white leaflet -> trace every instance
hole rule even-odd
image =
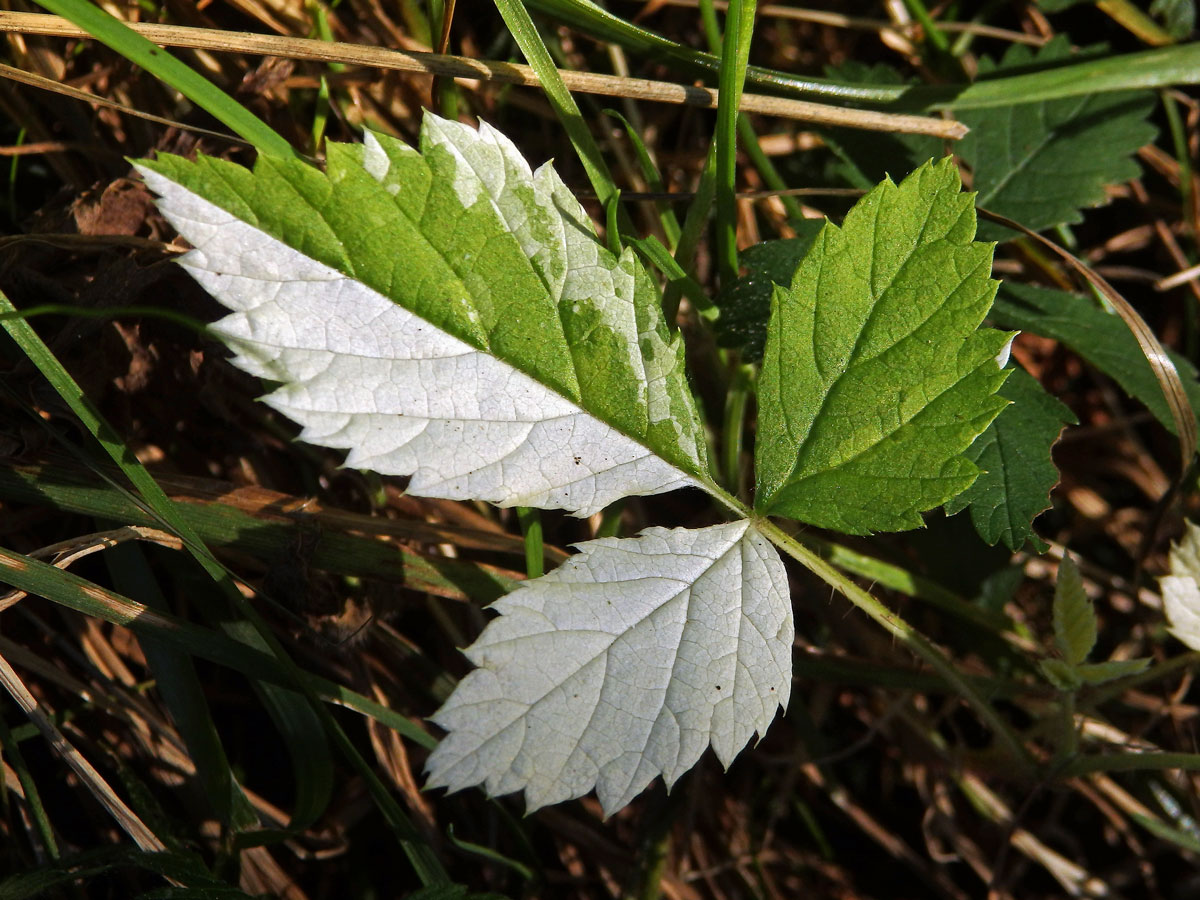
[[[1192,650],[1200,650],[1200,555],[1200,526],[1186,521],[1186,532],[1180,542],[1172,547],[1169,557],[1170,575],[1160,578],[1165,614],[1173,635]]]
[[[660,773],[669,787],[694,764],[709,743],[726,767],[754,733],[762,734],[790,694],[793,627],[786,573],[775,549],[745,520],[696,530],[651,528],[630,539],[600,539],[579,545],[580,552],[547,576],[528,582],[493,605],[500,614],[465,653],[479,668],[465,677],[433,720],[449,732],[428,760],[429,785],[456,790],[482,782],[493,796],[524,789],[528,810],[582,795],[594,787],[607,815],[623,807]]]
[[[283,384],[264,401],[304,426],[300,438],[323,446],[350,449],[345,465],[392,475],[413,475],[408,490],[417,495],[565,509],[584,517],[625,496],[654,494],[696,484],[694,479],[536,380],[431,325],[377,292],[312,259],[155,172],[138,167],[150,187],[160,195],[159,210],[195,248],[179,261],[199,283],[234,313],[212,327],[235,349],[235,363],[250,373]]]

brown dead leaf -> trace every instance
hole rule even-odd
[[[153,200],[142,182],[121,178],[107,185],[97,196],[95,191],[88,192],[81,196],[73,206],[72,211],[77,229],[82,235],[123,235],[134,236],[143,230],[148,214],[153,211]]]

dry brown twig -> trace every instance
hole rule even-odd
[[[494,81],[536,88],[542,84],[531,67],[524,65],[303,38],[260,35],[203,28],[127,23],[135,32],[160,45],[223,52],[247,53],[427,74],[476,81]],[[794,99],[744,93],[740,109],[744,111],[823,124],[886,132],[920,134],[953,140],[963,137],[968,130],[959,122],[947,119],[844,108]],[[715,109],[719,92],[711,88],[642,79],[559,70],[564,83],[571,91]],[[88,38],[88,33],[59,16],[0,11],[0,32],[31,33],[61,37]]]

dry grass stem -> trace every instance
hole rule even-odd
[[[805,22],[832,27],[880,32],[895,32],[897,27],[894,23],[884,20],[853,16],[821,10],[805,9],[773,4],[757,6],[757,15],[762,18],[774,18]],[[949,32],[968,33],[981,37],[989,37],[1011,42],[1040,46],[1047,42],[1046,38],[1009,29],[968,22],[940,22],[938,27]],[[698,0],[653,0],[650,6],[654,8],[673,6],[695,9],[699,6]],[[713,0],[713,7],[718,10],[727,10],[728,0]],[[905,27],[911,29],[911,23],[907,23]]]
[[[165,845],[117,795],[86,758],[76,750],[46,714],[4,657],[0,655],[0,682],[57,753],[76,774],[96,799],[112,816],[117,823],[144,852],[157,852],[166,850]]]
[[[133,30],[159,45],[225,52],[251,53],[278,57],[355,65],[448,77],[539,87],[541,83],[531,67],[524,65],[303,38],[258,35],[204,28],[128,23]],[[743,111],[822,124],[877,131],[926,135],[953,140],[963,137],[967,130],[961,123],[947,119],[842,108],[805,101],[745,93],[740,107]],[[567,89],[577,92],[715,109],[718,101],[717,89],[600,74],[559,70]],[[86,32],[58,16],[0,11],[0,31],[87,38]]]

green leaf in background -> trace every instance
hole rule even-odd
[[[1080,4],[1093,2],[1093,0],[1037,0],[1037,6],[1044,12],[1053,14],[1059,12]]]
[[[1038,661],[1039,670],[1053,686],[1062,691],[1076,691],[1081,685],[1081,681],[1076,668],[1059,659],[1053,658],[1046,658]]]
[[[1032,522],[1048,505],[1048,494],[1058,482],[1059,475],[1051,457],[1051,450],[1065,424],[1074,424],[1078,420],[1067,407],[1044,390],[1037,381],[1022,369],[1015,367],[998,394],[1011,402],[964,454],[983,471],[972,486],[946,504],[947,513],[953,515],[969,507],[972,522],[979,535],[991,546],[1002,540],[1009,549],[1017,550],[1031,539],[1040,553],[1047,547],[1033,532]]]
[[[1069,667],[1076,668],[1085,662],[1095,644],[1097,636],[1097,624],[1094,608],[1084,589],[1081,575],[1077,566],[1069,556],[1064,557],[1059,567],[1052,610],[1052,616],[1056,647]]]
[[[771,309],[771,298],[776,286],[789,286],[797,267],[824,226],[824,220],[806,219],[792,223],[798,237],[767,241],[752,246],[741,252],[740,261],[748,272],[718,294],[715,301],[721,314],[714,325],[719,346],[738,349],[747,363],[761,361]]]
[[[1061,291],[1006,282],[1002,286],[991,313],[992,322],[1002,327],[1020,329],[1058,340],[1092,365],[1113,379],[1130,395],[1141,401],[1170,432],[1176,431],[1160,385],[1133,335],[1118,316],[1106,312],[1089,298]],[[1195,367],[1182,356],[1168,351],[1168,355],[1176,366],[1193,410],[1200,408],[1200,388]]]
[[[1107,683],[1122,678],[1139,674],[1147,669],[1151,661],[1148,657],[1122,660],[1112,660],[1096,663],[1084,663],[1077,667],[1076,672],[1079,678],[1084,684],[1095,685]]]
[[[1196,24],[1196,5],[1195,0],[1153,0],[1149,8],[1149,13],[1160,20],[1167,32],[1175,39],[1182,40],[1188,37],[1195,28]]]
[[[956,146],[956,152],[972,168],[978,206],[1016,220],[1035,231],[1082,220],[1078,210],[1105,202],[1105,186],[1135,178],[1140,172],[1132,154],[1155,137],[1156,129],[1145,120],[1158,100],[1151,91],[1086,95],[985,110],[963,110],[958,117],[972,129]],[[1065,37],[1037,50],[1014,44],[998,64],[981,58],[980,76],[1067,61],[1071,56]],[[1012,237],[1012,231],[988,224],[980,230],[983,237]]]
[[[979,469],[962,454],[1008,403],[995,394],[1007,375],[1001,371],[1011,336],[991,329],[978,329],[995,296],[996,284],[990,277],[992,247],[975,241],[974,197],[961,191],[957,170],[949,159],[922,167],[898,186],[887,180],[856,203],[840,228],[828,223],[796,272],[791,287],[775,291],[759,388],[759,425],[757,445],[757,510],[851,533],[919,528],[921,514],[971,486]]]

